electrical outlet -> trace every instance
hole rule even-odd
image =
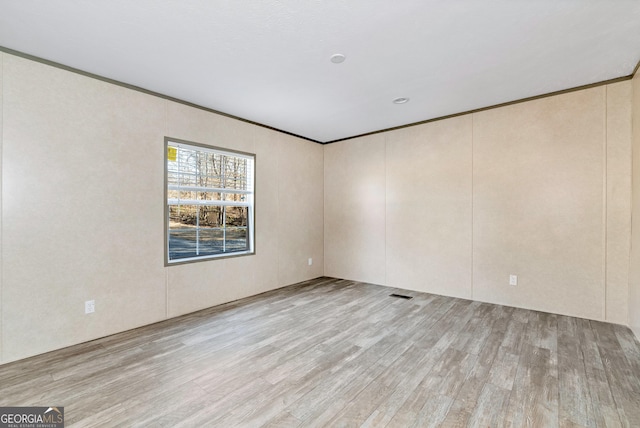
[[[518,282],[518,278],[517,275],[510,275],[509,278],[509,285],[514,286],[516,286]]]
[[[312,258],[308,258],[308,264],[310,267],[313,263],[313,259]]]
[[[94,313],[95,311],[95,300],[88,300],[90,301],[85,301],[85,314]]]

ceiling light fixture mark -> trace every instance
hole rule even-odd
[[[406,97],[398,97],[400,98],[395,98],[393,101],[394,104],[403,104],[407,103],[410,99]]]
[[[345,55],[341,54],[333,54],[330,59],[332,63],[338,64],[344,62],[346,58]]]

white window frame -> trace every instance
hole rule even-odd
[[[255,254],[255,184],[256,158],[255,154],[217,147],[169,137],[165,137],[164,152],[164,163],[165,167],[164,180],[164,214],[165,256],[165,266],[197,262],[215,259],[243,256]],[[240,206],[248,208],[247,224],[248,250],[226,251],[220,253],[184,258],[170,259],[169,243],[170,239],[170,207],[173,205],[222,206]],[[170,147],[178,148],[182,147],[187,149],[233,157],[248,159],[252,168],[247,190],[207,187],[208,191],[224,194],[230,193],[237,194],[243,194],[247,196],[246,202],[219,200],[208,201],[194,199],[182,200],[168,197],[169,189],[173,190],[196,191],[203,191],[203,187],[169,185],[169,157],[168,153]],[[196,231],[199,231],[199,226],[196,226]],[[226,224],[223,231],[226,233]]]

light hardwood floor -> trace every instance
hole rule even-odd
[[[329,278],[321,278],[174,319],[0,367],[0,406],[64,405],[67,426],[234,427],[360,426],[375,427],[442,426],[515,427],[597,427],[640,426],[640,346],[628,328],[611,324]],[[411,301],[388,296],[395,292],[415,297]]]

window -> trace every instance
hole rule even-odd
[[[166,139],[166,234],[167,264],[185,262],[231,255],[252,254],[254,250],[253,234],[254,210],[254,181],[255,155],[204,146],[173,139]]]

